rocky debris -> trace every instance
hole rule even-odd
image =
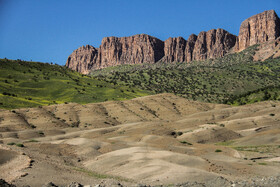
[[[245,49],[250,46],[261,43],[271,40],[275,40],[276,38],[280,36],[280,20],[274,10],[270,10],[268,11],[264,11],[264,12],[253,16],[249,18],[242,22],[239,32],[238,41],[236,45],[236,51],[241,51]]]
[[[199,33],[198,36],[192,34],[187,41],[183,37],[169,38],[164,42],[154,37],[144,34],[140,34],[128,37],[104,37],[99,48],[97,49],[89,45],[81,47],[73,52],[67,59],[66,67],[84,74],[88,74],[92,70],[125,64],[137,64],[163,62],[169,63],[174,62],[185,62],[198,61],[222,57],[226,54],[232,51],[240,51],[245,49],[250,46],[273,40],[280,36],[280,21],[274,10],[269,10],[251,17],[242,22],[238,37],[222,29],[213,29],[206,32],[204,31]],[[277,44],[273,44],[269,47],[264,52],[270,54],[275,48]],[[256,59],[261,58],[263,54],[261,54]],[[280,52],[279,52],[276,56],[280,57]]]
[[[73,182],[69,185],[67,186],[70,187],[85,187],[79,183],[75,182]]]
[[[246,180],[232,181],[229,180],[221,176],[212,179],[205,182],[186,182],[178,184],[174,184],[173,186],[178,187],[198,187],[213,186],[234,187],[260,187],[258,186],[267,187],[271,187],[280,186],[280,176],[269,177],[263,178],[250,178]],[[75,182],[73,182],[69,185],[66,186],[69,187],[129,187],[127,186],[134,187],[167,187],[171,185],[159,185],[139,184],[135,184],[125,185],[120,183],[120,182],[113,180],[103,180],[105,181],[101,181],[99,184],[89,185],[83,185],[79,183]],[[9,184],[3,180],[1,178],[0,180],[0,186],[3,187],[16,187],[15,185]],[[60,187],[51,182],[50,182],[46,184],[41,187]]]
[[[3,187],[17,187],[15,185],[7,183],[5,180],[1,179],[0,180],[0,186]]]
[[[266,60],[270,58],[276,58],[280,57],[280,37],[279,37],[275,40],[271,40],[267,42],[260,44],[260,45],[253,58],[255,62],[256,61],[262,61]]]

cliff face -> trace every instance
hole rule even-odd
[[[237,37],[222,29],[213,29],[207,32],[202,32],[198,34],[197,40],[194,47],[193,56],[193,60],[203,60],[211,58],[216,58],[224,56],[231,48],[235,46],[236,40]]]
[[[66,63],[66,67],[79,72],[83,74],[88,74],[89,72],[96,63],[97,63],[98,59],[98,50],[92,46],[88,45],[84,46],[83,46],[74,51],[68,58]]]
[[[159,61],[168,63],[175,62],[189,62],[195,60],[199,61],[211,58],[215,58],[222,57],[232,49],[235,51],[241,51],[252,45],[274,40],[280,36],[280,21],[274,10],[269,10],[251,17],[242,22],[238,37],[222,29],[213,29],[206,32],[205,31],[201,32],[197,36],[193,34],[189,37],[187,41],[181,37],[173,38],[169,38],[164,42],[154,37],[145,34],[141,34],[128,37],[105,37],[98,49],[88,45],[84,47],[84,46],[76,50],[68,57],[66,65],[69,68],[85,74],[89,73],[91,70],[98,69],[124,64],[155,63]]]
[[[185,55],[186,41],[184,38],[180,37],[176,38],[168,38],[164,43],[164,53],[166,62],[181,62],[185,61]]]
[[[175,38],[171,38],[167,39],[164,43],[164,49],[165,57],[164,61],[169,62],[189,62],[193,60],[204,60],[210,58],[215,58],[224,56],[236,43],[236,36],[231,34],[226,31],[222,29],[214,29],[207,32],[202,32],[197,36],[192,34],[187,41],[181,37]]]
[[[145,34],[142,34],[129,37],[123,37],[119,38],[115,37],[107,37],[102,40],[102,43],[99,49],[101,57],[101,64],[100,68],[101,68],[123,64],[133,64],[150,63],[154,63],[161,59],[164,55],[163,48],[164,50],[164,43],[160,40],[154,37]]]
[[[185,61],[189,62],[193,60],[193,52],[194,48],[197,38],[198,37],[194,34],[191,34],[186,43],[185,54]]]
[[[253,16],[243,21],[240,27],[237,45],[236,46],[236,51],[240,51],[245,49],[250,46],[261,43],[271,40],[275,40],[276,38],[280,36],[280,22],[279,18],[275,12],[274,10],[270,10]]]

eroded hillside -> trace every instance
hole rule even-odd
[[[230,186],[238,181],[247,181],[258,178],[276,177],[280,171],[279,159],[280,155],[280,130],[280,105],[279,101],[270,101],[235,107],[227,105],[203,103],[189,100],[170,94],[160,94],[123,101],[114,101],[83,105],[71,103],[33,108],[17,109],[12,111],[4,110],[0,112],[0,131],[1,150],[8,150],[10,157],[2,158],[0,177],[19,186],[26,185],[39,186],[50,181],[58,185],[65,185],[74,181],[84,184],[104,184],[110,186],[119,182],[126,187],[141,183],[153,185],[160,184],[192,184],[196,182],[202,185],[217,185]],[[15,164],[21,153],[27,156],[26,161],[22,162],[22,167],[16,170],[20,173],[12,178],[8,176],[9,170],[1,171],[8,166]],[[28,166],[23,164],[31,162],[27,159],[32,158],[32,163]],[[270,184],[276,184],[274,178]]]

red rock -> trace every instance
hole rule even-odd
[[[193,35],[190,35],[186,43],[185,54],[185,61],[189,62],[193,60],[193,52],[196,40],[197,40],[197,36],[195,34],[191,34]]]
[[[273,9],[268,11],[264,11],[264,12],[253,16],[249,18],[242,22],[239,32],[238,41],[236,45],[236,51],[240,51],[245,49],[250,46],[261,43],[271,40],[275,40],[276,38],[280,36],[280,22],[279,18]]]
[[[66,63],[66,67],[84,74],[88,74],[89,72],[92,68],[93,64],[95,64],[97,63],[98,55],[98,49],[94,48],[93,46],[87,45],[85,46],[83,46],[74,51],[68,58]]]
[[[231,48],[235,46],[236,40],[237,37],[222,29],[213,29],[206,32],[202,31],[204,32],[199,33],[199,34],[195,43],[194,49],[193,52],[193,56],[192,60],[203,60],[213,58],[221,57],[225,55]]]
[[[176,38],[168,38],[164,43],[164,48],[165,62],[184,62],[185,60],[185,53],[186,41],[184,38],[180,37]]]
[[[102,40],[102,43],[99,49],[101,58],[101,63],[99,68],[102,68],[110,66],[114,66],[124,64],[133,64],[150,63],[154,63],[161,59],[164,55],[164,43],[160,40],[154,37],[144,34],[135,35],[130,37],[119,37],[121,38],[113,37],[107,37]]]

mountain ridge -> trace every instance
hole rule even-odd
[[[159,61],[168,63],[177,62],[185,62],[198,61],[222,57],[230,52],[239,52],[250,46],[273,40],[274,40],[280,36],[280,20],[275,11],[273,10],[269,10],[253,16],[243,21],[240,27],[239,36],[234,35],[223,29],[212,29],[208,31],[202,31],[197,35],[193,34],[186,40],[182,37],[169,38],[164,41],[146,34],[139,34],[127,37],[116,37],[112,36],[103,38],[99,49],[89,45],[83,46],[74,51],[68,58],[66,63],[66,67],[84,74],[88,74],[91,70],[100,69],[116,65],[129,64],[155,63]]]

